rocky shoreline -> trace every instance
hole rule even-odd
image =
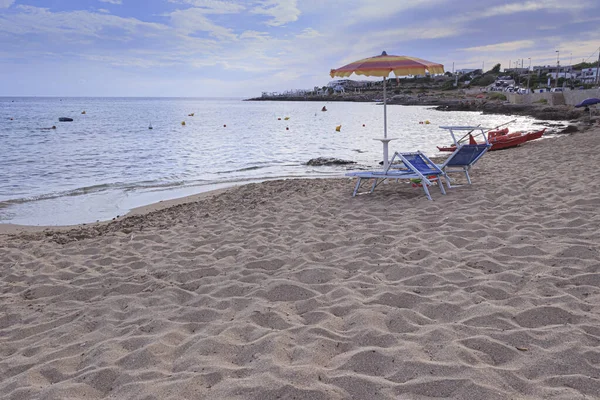
[[[387,101],[387,105],[430,106],[439,111],[466,111],[481,112],[485,114],[495,114],[528,116],[543,121],[569,121],[570,126],[569,131],[584,130],[596,121],[595,119],[590,120],[589,115],[581,109],[577,109],[570,106],[550,106],[542,104],[510,104],[504,101],[464,96],[454,96],[450,94],[421,94],[414,96],[394,96]],[[370,102],[377,101],[373,94],[360,94],[354,95],[308,96],[271,96],[248,99],[248,101],[303,101],[334,102],[340,101],[353,102]],[[546,122],[547,127],[553,125]],[[555,126],[563,127],[562,123]],[[571,127],[576,125],[578,129]]]

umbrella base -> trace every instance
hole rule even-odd
[[[388,146],[390,141],[398,139],[399,138],[378,138],[372,140],[378,140],[382,142],[383,146],[383,152],[384,170],[387,170],[389,165],[389,159]]]

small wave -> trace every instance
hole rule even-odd
[[[237,172],[241,172],[257,170],[268,167],[267,165],[263,166],[255,166],[237,169],[233,170],[223,171],[216,172],[217,175],[233,173]]]
[[[109,184],[102,184],[98,185],[94,185],[61,192],[55,192],[32,196],[21,198],[11,199],[0,202],[0,206],[5,205],[3,206],[14,204],[20,204],[63,197],[73,196],[77,196],[101,192],[105,191],[112,186]]]
[[[122,189],[125,191],[134,191],[140,189],[158,189],[179,187],[187,185],[186,181],[141,181],[143,182],[138,182],[120,185],[115,185],[114,188],[118,189]]]
[[[168,189],[177,187],[186,186],[186,182],[182,181],[169,182],[159,181],[141,181],[143,182],[125,183],[111,183],[88,186],[70,190],[48,193],[32,196],[5,200],[0,202],[0,208],[5,208],[11,205],[22,204],[46,200],[50,200],[65,197],[70,197],[79,196],[102,193],[108,191],[121,190],[127,192],[138,190],[164,189]]]

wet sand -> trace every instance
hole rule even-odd
[[[443,398],[466,399],[590,399],[600,394],[600,129],[486,154],[472,171],[473,185],[450,189],[445,197],[434,187],[429,202],[421,190],[403,182],[380,186],[373,194],[351,198],[354,181],[347,179],[273,181],[243,186],[165,208],[164,204],[112,222],[65,229],[35,229],[0,237],[0,397],[8,399],[411,399]]]

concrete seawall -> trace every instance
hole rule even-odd
[[[529,104],[541,102],[546,99],[547,104],[551,106],[562,105],[569,105],[573,106],[588,98],[595,97],[600,98],[600,89],[590,89],[586,90],[570,90],[560,93],[541,93],[525,94],[505,93],[508,101],[512,104]]]

